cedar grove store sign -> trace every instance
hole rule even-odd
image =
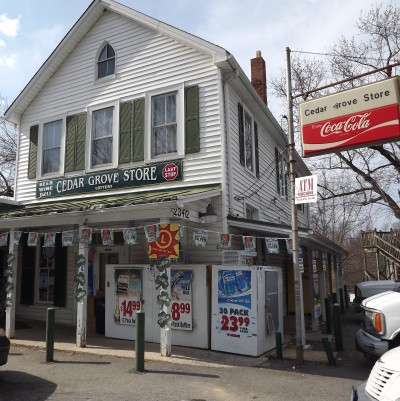
[[[303,157],[327,153],[376,144],[400,140],[399,77],[394,77],[356,88],[340,92],[305,102],[300,104],[300,111]]]
[[[47,180],[37,182],[36,195],[37,198],[44,198],[77,194],[134,187],[156,184],[171,181],[182,181],[182,161],[174,161],[172,162],[167,162],[151,165],[142,166],[129,169],[121,169],[95,173],[56,180]]]

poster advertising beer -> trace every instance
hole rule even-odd
[[[188,271],[171,271],[171,296],[172,300],[171,311],[172,321],[171,325],[172,329],[183,330],[193,330],[192,315],[192,272]]]
[[[218,315],[217,328],[218,332],[226,332],[226,336],[237,337],[251,337],[250,317],[251,309],[251,271],[247,270],[223,270],[218,270]]]
[[[115,268],[114,274],[115,292],[114,322],[118,324],[131,325],[135,325],[136,319],[136,311],[141,310],[141,298],[142,284],[141,271],[137,269]]]

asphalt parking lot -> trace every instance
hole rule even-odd
[[[7,365],[0,368],[0,400],[14,401],[19,400],[28,401],[101,400],[180,401],[246,401],[257,400],[261,401],[316,400],[333,401],[349,399],[351,388],[367,378],[373,362],[365,359],[354,347],[354,335],[360,324],[356,314],[350,309],[342,316],[343,341],[344,351],[336,353],[336,366],[329,365],[327,361],[322,359],[318,361],[306,360],[304,364],[298,366],[289,349],[294,346],[290,343],[283,351],[283,360],[276,359],[273,352],[255,358],[205,350],[200,350],[183,347],[173,347],[173,358],[158,357],[146,358],[145,372],[135,372],[135,360],[130,353],[114,355],[112,349],[103,354],[99,351],[92,353],[73,350],[55,351],[54,363],[44,363],[45,353],[42,347],[13,344]],[[321,352],[319,343],[311,343],[314,352]]]

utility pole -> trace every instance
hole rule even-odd
[[[287,46],[286,51],[287,93],[288,110],[289,156],[290,182],[291,192],[291,206],[292,228],[292,245],[295,303],[296,337],[296,362],[303,365],[304,359],[303,348],[305,344],[305,332],[303,328],[304,324],[304,318],[301,275],[299,269],[299,251],[298,228],[298,224],[297,207],[295,203],[295,149],[294,134],[293,111],[292,83],[291,74],[290,49]]]

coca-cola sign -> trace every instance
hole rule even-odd
[[[303,103],[300,106],[301,128],[303,153],[304,157],[327,153],[365,146],[373,144],[400,140],[399,82],[397,77],[375,83]]]

